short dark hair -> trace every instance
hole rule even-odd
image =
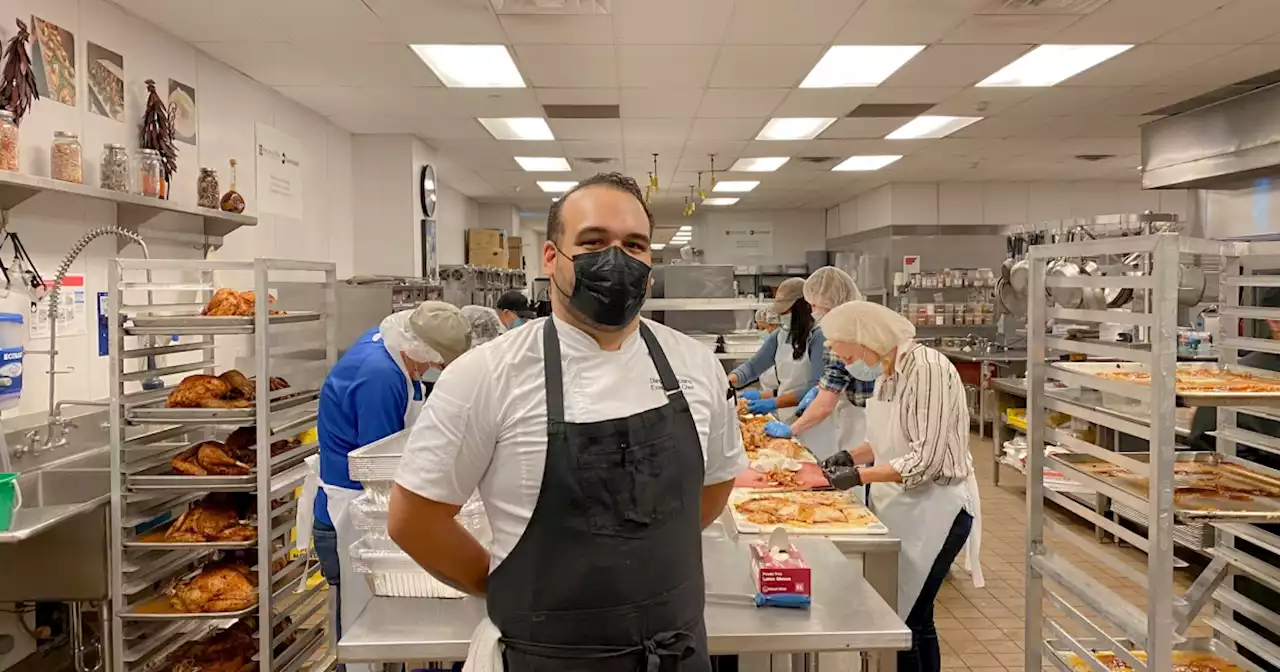
[[[563,228],[563,223],[561,217],[561,208],[570,196],[582,189],[597,185],[603,185],[631,195],[639,202],[643,209],[649,224],[650,235],[654,227],[654,219],[642,192],[636,181],[631,177],[615,172],[596,174],[579,182],[551,205],[548,216],[547,225],[547,240],[556,241]]]

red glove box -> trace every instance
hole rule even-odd
[[[763,595],[786,593],[800,595],[811,595],[811,569],[804,557],[794,545],[789,544],[778,554],[771,554],[770,544],[765,541],[755,541],[749,547],[753,574],[758,592]]]

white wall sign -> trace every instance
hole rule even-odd
[[[256,186],[257,210],[259,214],[272,214],[299,220],[303,219],[302,193],[303,189],[302,179],[303,151],[298,140],[259,122],[256,126]]]
[[[921,257],[918,255],[907,255],[903,257],[903,272],[908,275],[918,273],[921,271]]]
[[[59,295],[58,330],[59,336],[85,335],[87,331],[87,309],[85,287],[85,279],[83,275],[66,275]],[[37,303],[33,314],[29,315],[30,335],[31,339],[46,339],[50,337],[49,300],[47,296]],[[45,288],[53,287],[53,280],[44,280]]]
[[[739,257],[743,256],[758,257],[771,257],[773,253],[773,239],[772,224],[759,224],[757,225],[730,225],[725,228],[725,241],[731,254]]]

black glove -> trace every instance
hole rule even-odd
[[[847,490],[862,485],[859,468],[855,466],[843,466],[828,469],[824,467],[824,473],[833,487],[839,490]]]
[[[852,467],[856,465],[850,453],[845,450],[838,450],[835,454],[822,461],[821,466],[824,471],[830,471],[834,469]]]

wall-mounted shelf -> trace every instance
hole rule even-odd
[[[771,304],[754,299],[722,298],[651,298],[646,301],[642,309],[647,312],[660,311],[725,311],[748,310],[753,311]]]
[[[219,239],[242,226],[256,226],[258,221],[256,217],[181,204],[171,201],[103,189],[96,187],[18,173],[0,171],[0,210],[10,210],[42,192],[82,197],[115,204],[117,213],[117,225],[135,230],[161,214],[174,213],[201,218],[205,236]]]

